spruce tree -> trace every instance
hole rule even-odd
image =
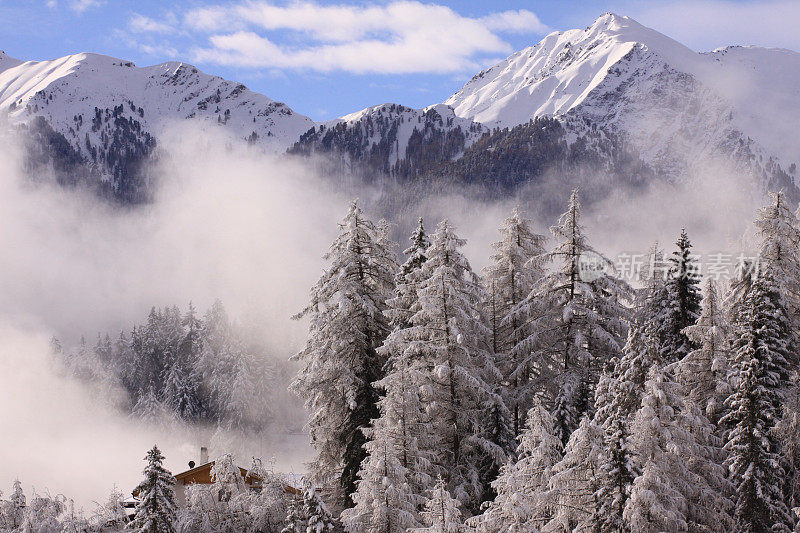
[[[392,250],[385,245],[374,224],[368,220],[354,200],[340,226],[341,230],[325,257],[331,264],[311,291],[311,302],[297,317],[309,316],[309,335],[304,349],[293,358],[303,365],[291,388],[304,399],[311,416],[308,426],[317,455],[311,467],[312,480],[321,484],[335,484],[338,489],[334,497],[336,505],[347,507],[353,504],[350,495],[355,491],[358,470],[365,456],[363,431],[379,414],[377,406],[379,392],[373,384],[383,376],[385,358],[376,351],[389,333],[390,325],[384,313],[394,288],[394,278],[397,267]]]
[[[307,523],[307,519],[303,512],[302,500],[296,496],[291,498],[288,508],[285,527],[281,531],[281,533],[306,533]]]
[[[306,520],[306,533],[331,533],[337,530],[338,523],[333,517],[330,512],[313,487],[309,487],[305,490],[303,499],[304,507],[303,513]]]
[[[779,442],[774,430],[779,420],[781,405],[789,376],[789,359],[795,348],[795,341],[790,326],[790,320],[781,295],[769,270],[762,268],[738,309],[734,324],[733,358],[734,390],[725,402],[726,413],[721,421],[728,430],[725,448],[727,455],[726,462],[735,491],[734,517],[739,530],[756,531],[789,531],[792,524],[783,496],[784,468],[779,453]]]
[[[686,327],[694,325],[700,314],[701,306],[700,279],[699,270],[695,259],[691,252],[692,245],[685,230],[684,229],[676,243],[677,248],[669,259],[669,274],[663,288],[664,292],[661,298],[662,313],[656,325],[656,335],[659,353],[664,364],[670,364],[680,360],[697,347],[687,336],[684,331]]]
[[[632,398],[639,397],[629,376],[617,372],[621,365],[614,361],[608,365],[598,384],[595,401],[596,409],[594,420],[601,432],[602,448],[598,462],[598,475],[596,479],[595,499],[597,506],[591,520],[591,524],[601,531],[622,531],[624,527],[623,515],[633,481],[638,473],[633,461],[630,439],[629,421],[634,411],[631,407]],[[631,352],[626,351],[626,356]]]
[[[27,504],[27,499],[24,493],[21,483],[19,479],[15,479],[13,483],[13,491],[8,499],[8,505],[3,509],[5,512],[4,521],[10,530],[14,530],[22,525],[24,519],[24,515]]]
[[[348,532],[357,533],[404,533],[407,529],[419,526],[418,506],[422,503],[407,482],[408,471],[401,463],[395,439],[390,427],[383,425],[377,420],[378,425],[366,431],[369,441],[365,446],[368,454],[360,471],[356,491],[352,496],[355,504],[352,508],[344,510],[340,518]]]
[[[136,507],[135,517],[128,527],[134,531],[141,533],[171,533],[175,532],[176,510],[174,496],[174,490],[175,480],[171,473],[163,467],[164,457],[156,445],[147,454],[145,458],[148,464],[143,472],[145,478],[136,489],[140,501]]]
[[[402,329],[411,325],[411,309],[417,298],[415,285],[413,281],[414,277],[412,274],[420,269],[427,259],[426,251],[430,245],[429,239],[424,227],[423,220],[420,216],[417,226],[410,236],[411,245],[403,252],[406,257],[406,261],[401,266],[396,278],[396,285],[394,298],[389,303],[389,309],[387,313],[390,317],[393,329]]]
[[[642,532],[687,531],[687,498],[690,475],[685,460],[695,451],[690,433],[680,424],[679,415],[682,406],[682,392],[679,384],[675,383],[667,373],[654,366],[646,383],[641,409],[636,413],[632,428],[631,444],[635,454],[639,474],[633,481],[623,514],[625,525],[632,531]]]

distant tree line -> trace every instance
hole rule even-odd
[[[230,320],[221,302],[216,301],[201,318],[192,305],[183,313],[175,306],[151,310],[145,323],[133,327],[129,333],[122,332],[114,340],[107,334],[98,336],[93,348],[83,338],[75,350],[63,350],[57,340],[53,340],[53,348],[70,372],[79,378],[109,386],[120,386],[127,395],[132,413],[139,418],[159,423],[175,420],[213,424],[223,429],[245,432],[259,432],[274,422],[273,403],[280,402],[284,370],[260,347],[246,341],[247,336]]]

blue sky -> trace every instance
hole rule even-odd
[[[796,0],[756,0],[554,1],[377,1],[373,2],[253,0],[163,1],[143,0],[0,0],[0,49],[22,60],[50,59],[86,50],[129,59],[141,66],[177,59],[195,64],[204,71],[241,82],[315,119],[329,119],[379,103],[392,102],[419,107],[442,101],[483,68],[521,48],[535,44],[550,31],[584,27],[607,10],[630,16],[700,51],[730,44],[751,44],[800,50],[800,3]]]

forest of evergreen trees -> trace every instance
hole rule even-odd
[[[288,366],[276,363],[261,346],[249,340],[249,335],[230,320],[221,302],[216,301],[203,316],[199,316],[192,305],[183,313],[175,306],[151,310],[144,324],[134,326],[129,333],[121,332],[115,340],[109,334],[99,335],[92,349],[83,338],[75,350],[63,350],[58,340],[53,338],[52,347],[70,373],[80,379],[111,388],[122,388],[126,394],[128,407],[136,418],[164,426],[176,421],[196,422],[245,433],[258,433],[275,422],[274,404],[284,402],[285,398],[276,393],[284,388]]]
[[[582,222],[578,191],[573,191],[566,209],[546,238],[516,208],[502,224],[487,267],[478,274],[461,251],[466,243],[446,219],[430,234],[420,218],[400,265],[387,222],[372,223],[354,200],[325,258],[329,264],[311,290],[308,305],[295,317],[308,319],[309,331],[304,348],[293,357],[301,367],[290,389],[305,401],[314,460],[309,466],[302,495],[292,493],[256,459],[251,469],[272,489],[255,491],[245,488],[230,454],[217,458],[212,485],[190,490],[188,508],[175,510],[171,476],[157,447],[149,452],[133,531],[322,533],[489,532],[788,532],[800,529],[800,221],[778,193],[755,219],[757,259],[743,262],[730,280],[703,279],[687,232],[683,229],[669,253],[654,244],[633,286],[616,274],[612,261],[593,248]],[[107,337],[64,357],[75,373],[102,372],[120,380],[139,414],[166,410],[180,417],[246,429],[270,418],[267,410],[253,409],[235,391],[259,391],[270,378],[237,335],[218,302],[201,319],[173,308],[152,311],[146,322],[114,343]],[[7,531],[63,531],[67,529],[23,529],[22,522],[57,507],[59,525],[76,518],[68,500],[36,496],[37,506],[27,505],[18,483],[0,509],[0,522]],[[584,269],[587,257],[602,268]],[[116,513],[113,495],[105,507]]]
[[[308,427],[316,454],[308,479],[324,489],[346,532],[398,532],[735,531],[798,531],[800,440],[800,355],[797,342],[800,320],[800,222],[779,193],[755,220],[759,248],[757,260],[743,263],[732,280],[702,279],[688,234],[682,230],[670,254],[654,246],[634,288],[614,273],[612,262],[593,249],[582,223],[578,192],[573,192],[566,210],[546,238],[516,209],[503,223],[488,266],[481,274],[474,272],[461,250],[465,243],[446,220],[429,235],[420,221],[400,266],[385,223],[373,224],[354,201],[326,257],[330,265],[313,288],[305,315],[310,323],[307,346],[295,357],[303,366],[291,388],[304,399],[311,416]],[[586,256],[607,265],[588,277],[580,266]]]

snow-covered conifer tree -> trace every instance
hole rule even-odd
[[[285,522],[286,522],[285,526],[281,531],[281,533],[306,533],[307,523],[307,519],[303,512],[302,500],[297,497],[293,497],[290,501]]]
[[[564,444],[586,411],[590,409],[594,386],[605,363],[621,353],[628,327],[629,314],[625,303],[634,295],[628,284],[606,273],[613,267],[611,261],[594,251],[588,243],[580,218],[580,204],[576,189],[571,195],[567,211],[560,217],[557,226],[550,227],[557,244],[544,258],[556,264],[556,268],[538,281],[527,298],[511,315],[528,317],[532,334],[523,342],[536,353],[538,366],[541,370],[540,382],[548,386],[546,391],[553,402],[557,433]],[[582,261],[593,267],[591,273],[581,272]]]
[[[491,264],[484,269],[485,284],[489,299],[487,305],[492,331],[492,346],[504,379],[503,396],[512,416],[511,422],[514,436],[519,435],[525,424],[525,417],[536,391],[530,379],[534,366],[530,345],[521,342],[530,336],[530,324],[518,315],[510,313],[531,293],[534,283],[544,275],[542,263],[544,236],[534,232],[531,227],[531,221],[523,217],[518,207],[500,226],[500,240],[492,244]]]
[[[351,506],[350,494],[355,491],[357,474],[365,455],[363,430],[379,415],[377,404],[379,397],[373,383],[382,377],[385,358],[376,351],[391,330],[384,312],[394,289],[394,278],[397,267],[392,250],[382,243],[384,239],[354,201],[341,225],[341,231],[325,257],[331,264],[311,291],[311,302],[297,317],[310,317],[309,334],[305,348],[293,358],[303,366],[291,388],[302,397],[311,414],[308,426],[317,456],[311,468],[312,480],[321,484],[337,483],[338,489],[335,499],[337,505]]]
[[[631,432],[631,441],[640,473],[633,482],[629,497],[626,502],[623,516],[627,529],[639,532],[687,531],[687,496],[690,477],[685,458],[695,452],[691,435],[679,423],[679,413],[682,408],[682,393],[680,385],[671,380],[668,374],[654,366],[646,383],[641,409],[636,413]]]
[[[137,506],[134,520],[129,524],[129,528],[139,533],[171,533],[175,532],[176,510],[174,496],[174,490],[175,480],[171,473],[163,467],[164,457],[156,445],[147,454],[145,458],[148,464],[143,472],[145,478],[136,489],[140,500]]]
[[[549,480],[550,502],[553,511],[551,520],[541,529],[546,532],[572,531],[577,533],[595,531],[595,521],[599,508],[599,501],[597,495],[603,444],[603,432],[589,416],[584,416],[580,424],[570,437],[564,452],[564,456],[552,469],[552,475]]]
[[[691,351],[697,348],[684,332],[685,327],[694,325],[700,314],[701,307],[700,276],[696,260],[691,253],[691,243],[685,230],[684,229],[676,243],[677,248],[669,259],[670,269],[662,292],[654,295],[662,313],[656,315],[655,334],[658,350],[663,364],[670,364],[682,359]]]
[[[461,514],[458,501],[454,499],[447,489],[446,484],[440,477],[431,492],[431,496],[426,503],[425,509],[422,513],[422,518],[425,525],[426,526],[409,530],[409,533],[461,533],[464,531]]]
[[[425,442],[420,444],[423,451],[432,454],[436,472],[446,478],[453,495],[468,508],[477,509],[483,492],[485,479],[481,477],[480,466],[490,457],[501,462],[505,459],[503,450],[490,440],[485,408],[501,403],[502,399],[493,390],[492,384],[499,380],[499,372],[495,366],[490,349],[488,321],[482,306],[486,296],[467,260],[459,250],[464,244],[447,221],[443,221],[438,227],[426,252],[427,259],[415,275],[417,301],[414,305],[410,327],[394,331],[387,341],[386,348],[392,352],[406,354],[410,368],[409,381],[422,392],[420,399],[426,410]]]
[[[680,414],[679,423],[690,433],[692,449],[683,455],[689,472],[686,496],[687,504],[687,525],[689,531],[726,533],[735,529],[735,524],[732,517],[733,505],[731,498],[733,488],[727,477],[727,470],[724,466],[724,452],[721,448],[723,441],[715,431],[716,427],[709,421],[705,413],[691,398],[685,400]]]
[[[657,330],[664,321],[664,310],[667,300],[666,279],[668,269],[663,258],[663,253],[655,242],[649,253],[646,269],[641,276],[643,287],[637,290],[632,312],[632,321],[622,355],[612,368],[606,373],[608,390],[604,392],[604,399],[596,398],[598,414],[597,423],[605,428],[605,419],[610,410],[620,410],[616,415],[618,419],[624,422],[640,407],[645,383],[650,368],[654,365],[661,367],[665,364],[660,353]]]
[[[410,237],[411,245],[403,252],[407,260],[401,265],[396,277],[395,296],[388,301],[387,317],[389,316],[393,330],[405,328],[411,325],[412,308],[417,300],[416,287],[413,274],[418,270],[427,259],[426,251],[430,244],[429,239],[424,227],[423,219],[419,218],[418,224]]]
[[[306,533],[331,533],[336,531],[338,523],[333,517],[322,500],[321,500],[313,487],[307,487],[304,493],[304,508],[303,512],[306,520]]]
[[[378,404],[380,417],[373,421],[373,426],[365,431],[370,440],[365,446],[368,455],[361,466],[357,491],[352,497],[356,505],[343,513],[342,520],[348,530],[381,531],[383,527],[391,530],[419,525],[419,512],[425,501],[424,493],[432,483],[430,473],[432,468],[431,453],[420,448],[420,444],[425,441],[426,414],[420,398],[419,384],[424,382],[427,371],[415,362],[415,348],[404,342],[405,329],[412,326],[411,317],[417,302],[416,284],[419,269],[426,260],[425,250],[429,244],[421,219],[411,237],[412,245],[405,252],[408,257],[397,274],[395,296],[388,300],[387,315],[390,319],[393,331],[378,351],[387,360],[385,377],[374,384],[386,393]]]
[[[503,466],[497,479],[492,484],[497,494],[495,500],[489,503],[484,513],[470,519],[469,523],[479,531],[488,533],[498,531],[519,532],[538,531],[551,515],[548,484],[554,465],[561,460],[562,443],[555,435],[554,418],[537,399],[533,399],[533,406],[529,411],[526,426],[519,439],[518,460]]]
[[[601,432],[602,448],[598,461],[595,494],[596,507],[590,521],[591,525],[603,531],[618,531],[623,529],[623,512],[636,471],[630,448],[629,420],[634,408],[630,405],[637,396],[634,383],[620,369],[635,369],[636,365],[622,366],[630,354],[631,337],[636,333],[635,325],[631,331],[622,362],[615,359],[608,363],[598,383],[595,393],[595,413],[593,421]],[[631,364],[635,359],[627,359]]]
[[[715,283],[710,277],[706,283],[701,313],[696,323],[684,329],[684,333],[697,348],[685,356],[676,366],[676,376],[685,386],[689,399],[704,410],[710,421],[716,425],[722,413],[724,400],[730,395],[729,375],[730,371],[729,365],[730,351],[727,317],[720,304]]]
[[[359,473],[356,492],[352,496],[355,506],[343,511],[340,518],[348,532],[357,533],[404,533],[407,529],[419,526],[418,507],[420,503],[419,496],[412,491],[406,480],[408,471],[401,463],[398,453],[396,436],[393,431],[394,425],[387,426],[378,419],[375,427],[366,430],[369,440],[365,446],[368,454]]]
[[[789,385],[785,393],[785,397],[782,407],[782,416],[775,428],[775,434],[778,439],[781,458],[786,474],[783,491],[785,503],[790,510],[800,509],[800,374],[795,372],[791,375]],[[794,511],[792,517],[794,527],[793,532],[800,528],[800,516]]]
[[[770,194],[773,200],[772,204],[761,208],[754,223],[759,239],[758,263],[757,268],[769,268],[771,274],[781,291],[793,328],[800,326],[800,270],[800,224],[797,217],[790,212],[788,200],[782,192]]]
[[[734,517],[739,530],[756,531],[789,531],[792,524],[783,496],[784,469],[779,454],[779,441],[774,429],[779,420],[781,405],[789,376],[789,359],[795,348],[795,340],[791,331],[789,317],[779,290],[768,268],[763,268],[759,273],[737,310],[733,328],[732,361],[734,389],[725,402],[726,413],[720,421],[728,430],[725,448],[727,455],[726,462],[735,491]]]
[[[21,483],[19,479],[14,479],[12,492],[7,501],[7,505],[3,505],[3,525],[12,531],[20,527],[23,523],[27,499],[24,493]]]

